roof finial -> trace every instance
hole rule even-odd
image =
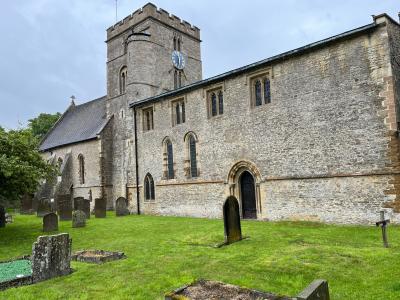
[[[70,97],[71,101],[71,105],[75,106],[75,101],[74,100],[76,99],[74,95],[73,95]]]

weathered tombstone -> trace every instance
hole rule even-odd
[[[21,199],[21,208],[20,213],[23,214],[31,214],[33,211],[33,196],[29,194],[24,194]]]
[[[127,200],[123,197],[119,197],[116,201],[116,216],[122,216],[129,215],[129,211],[127,207],[128,205]]]
[[[106,216],[106,202],[104,198],[96,198],[95,201],[95,217],[98,218],[105,218]]]
[[[68,194],[65,195],[58,195],[57,198],[57,210],[59,217],[60,221],[72,220],[72,205],[71,196]]]
[[[77,211],[73,211],[72,216],[72,227],[74,228],[81,227],[85,227],[86,225],[86,215],[83,211],[79,210],[75,210]]]
[[[73,208],[75,210],[81,210],[80,208],[82,207],[82,203],[84,199],[83,197],[75,197],[73,203],[74,203]]]
[[[302,300],[328,300],[330,299],[329,292],[328,283],[326,280],[320,279],[316,279],[318,280],[315,280],[307,287],[301,292],[299,293],[295,299]]]
[[[0,206],[0,228],[1,228],[5,227],[6,223],[6,218],[5,213],[6,215],[5,208],[2,206]]]
[[[50,214],[46,214],[43,218],[43,231],[45,232],[58,231],[58,218],[57,214],[53,213],[48,213]]]
[[[34,282],[36,282],[71,273],[70,263],[71,257],[71,247],[72,241],[67,233],[63,233],[58,235],[43,236],[39,236],[37,240],[32,247],[31,266],[32,264],[32,278]]]
[[[74,210],[79,210],[83,211],[86,215],[86,218],[89,219],[90,219],[90,200],[85,199],[82,197],[78,197],[74,198]]]
[[[42,217],[47,214],[51,212],[51,209],[50,200],[45,198],[43,198],[38,201],[37,214],[38,217]]]
[[[224,229],[225,233],[225,243],[228,244],[238,241],[242,239],[240,219],[239,209],[239,205],[237,199],[233,196],[229,196],[225,202],[223,206]]]

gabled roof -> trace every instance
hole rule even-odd
[[[49,132],[42,141],[39,148],[40,151],[44,151],[70,144],[80,142],[97,138],[97,136],[104,128],[108,121],[106,115],[106,96],[76,106],[72,103]]]

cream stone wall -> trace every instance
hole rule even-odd
[[[386,207],[395,196],[387,192],[393,187],[393,179],[399,170],[389,149],[392,138],[386,101],[389,95],[387,81],[392,75],[387,26],[381,25],[367,34],[356,35],[278,62],[274,62],[215,84],[224,88],[224,115],[208,119],[206,99],[206,91],[214,86],[207,86],[151,104],[142,106],[138,111],[138,136],[139,182],[143,186],[144,176],[149,173],[153,176],[156,186],[156,199],[154,203],[144,203],[141,190],[141,205],[143,213],[216,217],[221,216],[223,200],[232,193],[241,198],[236,181],[229,179],[230,170],[237,162],[244,161],[259,175],[256,181],[258,218],[271,220],[296,219],[316,220],[325,222],[373,224],[379,217],[379,210]],[[257,107],[251,105],[249,80],[254,72],[268,72],[271,82],[272,103]],[[193,131],[198,138],[197,150],[200,176],[194,179],[187,178],[185,174],[185,162],[188,158],[184,135]],[[173,142],[175,179],[163,180],[163,140],[167,137]],[[183,98],[186,104],[186,123],[172,127],[171,117],[172,113],[171,101]],[[142,126],[142,108],[154,107],[154,130],[144,132]],[[397,212],[393,212],[393,219],[399,220]]]
[[[42,153],[45,159],[49,158],[54,154],[57,158],[61,157],[63,160],[67,153],[71,153],[72,171],[73,184],[72,195],[73,198],[78,197],[84,197],[85,199],[89,199],[89,194],[91,190],[93,200],[90,207],[94,208],[94,199],[102,196],[101,176],[100,169],[100,145],[99,140],[92,140],[76,144],[69,145],[46,152]],[[78,157],[81,153],[84,157],[85,161],[85,183],[81,185],[79,178],[79,164]]]

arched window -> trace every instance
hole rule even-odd
[[[221,91],[219,91],[218,96],[219,110],[219,114],[223,114],[223,92]]]
[[[60,156],[57,161],[57,164],[59,168],[62,166],[63,160]]]
[[[182,39],[178,38],[177,43],[177,50],[180,51],[181,51],[181,40]]]
[[[144,184],[144,188],[145,200],[155,200],[155,194],[154,181],[151,175],[151,174],[148,173],[145,178]]]
[[[167,140],[166,143],[167,164],[167,178],[169,179],[173,179],[174,177],[174,171],[173,152],[173,148],[172,144],[170,140]]]
[[[196,154],[197,156],[196,149],[196,141],[192,134],[189,137],[189,148],[190,166],[190,176],[192,177],[196,177],[198,176],[197,165],[197,161]]]
[[[80,153],[78,157],[79,167],[79,174],[80,184],[84,184],[85,182],[85,167],[84,156],[81,154]]]
[[[121,68],[120,73],[119,79],[120,81],[120,94],[121,94],[125,93],[126,89],[127,73],[127,67],[125,66]]]
[[[265,104],[267,104],[271,102],[270,84],[270,80],[267,78],[265,78],[264,81],[264,98]]]
[[[261,84],[260,80],[257,80],[255,83],[254,87],[255,89],[255,105],[257,106],[262,105],[261,92]]]
[[[177,40],[175,36],[173,39],[173,49],[176,50],[177,50]]]
[[[217,101],[216,97],[217,98],[215,93],[212,93],[211,96],[211,114],[212,116],[216,116],[217,114]]]

